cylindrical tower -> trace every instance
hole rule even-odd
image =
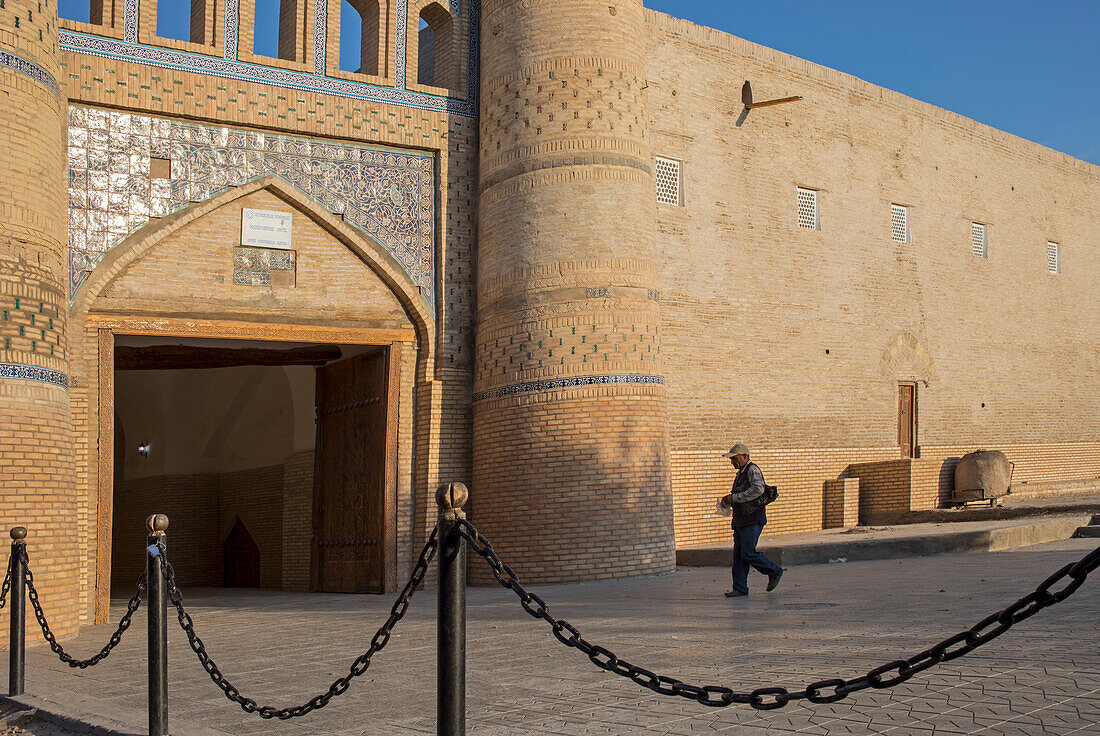
[[[0,521],[28,527],[28,549],[35,581],[56,632],[74,631],[83,605],[78,576],[81,551],[88,552],[78,533],[66,338],[68,260],[66,239],[67,101],[58,81],[61,77],[55,0],[9,0],[0,13],[0,87],[4,103],[0,111],[0,139],[6,142],[0,161]]]
[[[643,6],[640,0],[482,0],[480,180],[472,518],[525,580],[562,581],[651,573],[673,569],[674,551],[664,382],[662,376],[655,249],[655,187],[646,113]]]

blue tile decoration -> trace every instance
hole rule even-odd
[[[405,90],[407,2],[398,2],[396,14],[396,39],[395,88],[323,76],[324,68],[318,65],[318,55],[324,52],[315,39],[314,74],[236,61],[238,31],[237,2],[228,2],[226,8],[225,59],[137,43],[137,0],[125,0],[124,41],[65,30],[59,31],[59,45],[62,50],[156,67],[313,92],[472,117],[477,116],[479,3],[473,1],[469,3],[467,100],[461,100]],[[323,41],[327,34],[327,13],[322,15],[320,6],[315,16],[315,38]]]
[[[662,385],[666,382],[663,376],[643,374],[614,374],[609,375],[581,376],[546,380],[510,385],[496,388],[486,391],[475,393],[472,400],[478,402],[512,395],[572,387],[617,384],[647,384]]]
[[[314,73],[320,75],[326,74],[327,56],[327,26],[328,4],[327,0],[315,0],[314,57]]]
[[[206,200],[225,189],[272,173],[307,194],[324,207],[381,244],[401,263],[429,306],[435,308],[435,162],[433,153],[340,143],[211,126],[109,110],[69,106],[69,239],[71,294],[75,294],[104,255],[153,218],[164,217],[193,203]],[[149,156],[170,158],[171,179],[151,178]]]
[[[238,39],[239,25],[239,0],[227,0],[225,7],[225,20],[223,57],[228,60],[236,60],[238,57],[239,45]]]
[[[4,66],[23,74],[39,82],[48,88],[56,96],[60,97],[60,86],[56,79],[45,69],[31,61],[5,51],[0,50],[0,65]]]
[[[69,385],[69,378],[67,374],[58,371],[31,365],[0,363],[0,379],[13,379],[26,380],[44,383],[67,389]]]

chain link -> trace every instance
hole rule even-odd
[[[682,697],[709,706],[723,707],[735,704],[747,704],[758,710],[778,709],[796,700],[807,700],[816,704],[835,703],[851,694],[870,688],[885,689],[900,684],[926,669],[963,656],[1004,633],[1015,624],[1067,598],[1079,588],[1090,573],[1100,567],[1100,546],[1077,562],[1068,564],[1042,582],[1034,591],[1001,611],[987,617],[973,626],[907,659],[893,661],[874,668],[865,674],[848,680],[837,678],[821,680],[793,693],[784,687],[762,687],[749,692],[738,692],[728,687],[692,685],[633,665],[602,646],[594,645],[583,638],[578,629],[567,621],[553,617],[545,601],[524,588],[512,569],[499,558],[488,539],[466,520],[458,520],[455,530],[467,540],[474,552],[485,559],[498,583],[516,594],[524,610],[534,618],[545,620],[552,628],[552,633],[564,645],[581,651],[598,667],[628,679],[659,694]],[[1060,584],[1065,586],[1052,592],[1053,587]]]
[[[0,611],[4,608],[6,604],[11,582],[11,575],[14,556],[14,549],[13,554],[9,556],[6,575],[3,581],[2,588],[0,588]]]
[[[32,604],[35,616],[47,642],[59,659],[70,667],[83,669],[96,665],[108,656],[119,643],[123,635],[130,626],[133,615],[140,606],[142,594],[146,587],[146,573],[142,572],[137,581],[137,590],[128,602],[126,611],[108,642],[95,656],[85,660],[78,660],[69,655],[57,641],[41,605],[25,547],[22,550],[28,596]]]
[[[435,527],[421,552],[410,578],[392,607],[389,617],[372,638],[369,649],[353,661],[346,676],[336,679],[324,693],[319,694],[302,705],[280,709],[260,705],[253,699],[243,696],[238,688],[228,681],[207,651],[204,644],[195,632],[193,620],[184,607],[183,596],[176,583],[174,570],[163,551],[158,555],[167,581],[169,598],[176,610],[179,622],[202,667],[230,701],[237,703],[245,712],[257,714],[266,719],[277,718],[283,720],[303,716],[316,709],[323,708],[333,698],[347,691],[352,680],[366,672],[374,655],[386,646],[390,639],[392,630],[407,612],[412,597],[421,583],[438,548],[438,527]]]

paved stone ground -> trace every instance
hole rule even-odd
[[[931,670],[894,689],[864,691],[831,706],[794,705],[765,714],[740,705],[716,710],[680,699],[663,697],[595,668],[584,656],[557,643],[546,624],[523,613],[512,593],[497,589],[471,589],[469,597],[469,733],[473,736],[532,734],[579,735],[730,733],[739,735],[932,734],[1100,734],[1100,577],[1065,602],[1034,617],[969,656]],[[633,663],[698,684],[721,684],[743,689],[775,684],[793,688],[821,678],[854,676],[884,662],[911,655],[1018,599],[1054,570],[1095,548],[1094,540],[1074,540],[1009,551],[789,568],[778,591],[764,595],[762,575],[751,578],[752,596],[725,600],[729,576],[719,569],[682,569],[673,574],[622,581],[534,587],[557,616],[567,618],[591,641],[605,645]],[[285,594],[265,591],[184,590],[199,632],[224,672],[249,696],[278,707],[301,703],[327,687],[366,646],[391,605],[390,597]],[[434,735],[434,588],[421,591],[391,642],[364,677],[322,711],[291,722],[267,722],[230,704],[206,677],[172,618],[170,708],[174,734],[202,733],[299,735]],[[89,671],[69,670],[42,646],[28,650],[27,692],[65,707],[102,714],[144,733],[144,616],[139,614],[131,631],[111,658]],[[87,628],[69,647],[81,657],[98,650],[113,626]],[[125,599],[115,602],[115,621]]]

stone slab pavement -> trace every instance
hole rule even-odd
[[[743,706],[716,709],[654,693],[594,667],[582,654],[558,644],[546,623],[524,614],[512,592],[490,588],[470,589],[468,607],[468,732],[471,736],[669,734],[805,735],[1048,734],[1100,735],[1100,571],[1072,597],[1024,622],[970,655],[932,669],[889,690],[866,690],[832,705],[795,704],[766,713]],[[1007,551],[792,567],[774,593],[763,593],[764,578],[753,573],[751,596],[727,600],[728,573],[718,568],[683,568],[666,575],[579,584],[532,586],[549,603],[552,612],[576,625],[588,640],[607,647],[632,663],[697,684],[727,685],[740,690],[777,684],[793,689],[819,679],[856,676],[879,664],[912,655],[1019,599],[1055,570],[1096,548],[1095,541],[1082,538]],[[198,632],[223,671],[248,696],[277,707],[299,704],[325,689],[365,648],[393,602],[391,597],[203,589],[184,592]],[[324,709],[294,721],[265,721],[228,702],[200,667],[173,618],[170,622],[170,719],[174,735],[409,736],[435,734],[435,589],[419,591],[407,616],[366,674]],[[116,652],[94,669],[70,670],[42,645],[27,649],[27,693],[41,710],[79,713],[85,723],[112,723],[114,733],[145,733],[145,618],[141,612]],[[96,652],[113,630],[113,624],[87,628],[66,646],[78,657]],[[125,601],[122,597],[112,605],[115,622]]]

